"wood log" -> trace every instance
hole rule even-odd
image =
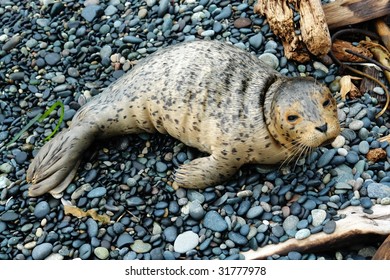
[[[381,39],[388,51],[390,51],[390,30],[389,26],[385,23],[383,19],[379,19],[375,21],[375,25],[376,31],[381,38]]]
[[[330,36],[326,23],[320,0],[259,0],[254,8],[254,12],[266,16],[271,29],[281,40],[284,47],[285,55],[288,59],[292,59],[302,63],[310,60],[310,53],[319,56],[329,53],[331,43]],[[293,9],[300,14],[299,29],[294,21],[294,16]]]
[[[334,2],[322,6],[325,14],[329,29],[333,29],[344,26],[363,22],[385,16],[390,14],[390,0],[337,0]]]
[[[362,207],[358,206],[351,206],[337,212],[339,215],[344,214],[347,216],[343,219],[336,221],[336,230],[331,234],[327,234],[323,232],[314,234],[303,240],[298,240],[293,238],[278,244],[271,244],[254,251],[252,250],[242,253],[246,259],[265,259],[269,256],[276,254],[284,255],[291,251],[306,252],[328,248],[329,249],[333,246],[343,244],[350,245],[358,237],[364,235],[369,235],[373,234],[378,235],[390,235],[390,206],[374,205],[372,208],[374,214],[368,214],[364,213]]]
[[[390,260],[390,234],[378,249],[376,253],[375,254],[372,259],[375,260]]]
[[[357,46],[352,45],[350,42],[337,39],[333,41],[332,47],[332,51],[334,56],[339,60],[343,62],[366,62],[366,60],[345,51],[347,49],[354,51],[356,53],[358,53],[367,57],[372,58],[372,53],[370,52],[365,48]]]

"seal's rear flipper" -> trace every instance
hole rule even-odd
[[[31,183],[29,190],[29,196],[35,197],[43,194],[49,192],[56,197],[63,191],[64,191],[75,175],[83,153],[90,145],[94,137],[90,136],[91,131],[81,126],[77,126],[64,130],[43,146],[28,168],[27,175],[27,181]]]

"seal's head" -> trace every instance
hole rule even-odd
[[[323,145],[331,143],[340,132],[340,127],[337,115],[336,101],[331,94],[328,88],[309,78],[287,78],[273,85],[272,96],[266,96],[264,113],[269,132],[277,142],[290,151],[293,156],[300,156],[309,152],[314,148]]]

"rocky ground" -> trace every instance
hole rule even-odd
[[[167,136],[146,134],[125,136],[98,143],[85,156],[75,179],[66,190],[61,201],[48,195],[31,199],[27,195],[26,171],[31,160],[43,144],[44,138],[52,133],[59,119],[59,109],[41,122],[33,124],[15,143],[7,147],[7,143],[31,120],[58,100],[65,104],[65,121],[60,127],[65,127],[79,108],[91,97],[131,68],[137,61],[163,47],[185,41],[198,39],[226,41],[255,54],[286,76],[312,76],[329,86],[336,97],[340,87],[337,67],[314,60],[306,65],[289,62],[283,55],[283,48],[263,18],[253,14],[253,1],[187,0],[106,1],[92,0],[82,1],[60,0],[22,1],[0,0],[0,259],[242,259],[241,252],[285,241],[290,238],[303,238],[321,231],[333,233],[338,215],[336,210],[359,204],[369,214],[372,204],[390,204],[390,166],[386,158],[373,164],[367,161],[366,155],[370,149],[381,148],[389,155],[390,148],[387,142],[378,142],[378,137],[388,134],[388,114],[376,119],[375,115],[381,109],[376,98],[366,94],[360,100],[342,101],[338,97],[339,117],[344,131],[331,146],[319,148],[310,156],[282,169],[271,169],[258,166],[246,166],[229,182],[203,191],[179,189],[175,191],[169,184],[171,174],[177,166],[200,155],[197,151]],[[273,256],[269,259],[370,259],[379,244],[373,243],[318,254],[291,252],[286,256]],[[63,213],[65,200],[85,211],[93,208],[100,215],[107,214],[111,223],[103,224],[90,217],[78,218]],[[383,95],[383,91],[377,87],[376,93]]]

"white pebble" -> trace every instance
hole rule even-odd
[[[197,234],[191,231],[187,231],[178,235],[174,243],[174,251],[180,253],[185,253],[193,249],[197,246],[199,242],[199,238]]]
[[[332,143],[332,145],[331,143],[332,147],[336,148],[340,148],[344,146],[346,138],[345,140],[344,136],[340,135],[338,135]]]

